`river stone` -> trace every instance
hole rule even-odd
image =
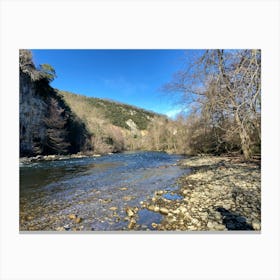
[[[70,231],[70,225],[66,224],[68,225],[64,225],[64,229],[68,231],[69,229]]]
[[[153,228],[157,228],[158,225],[156,223],[152,223],[151,225]]]
[[[69,216],[68,217],[73,220],[77,218],[77,215],[75,214],[69,214]]]
[[[121,187],[123,188],[119,188],[119,190],[124,191],[128,189],[127,187]]]
[[[159,212],[163,214],[167,215],[169,211],[167,210],[169,209],[163,207],[159,209]]]
[[[135,197],[131,196],[124,196],[123,199],[125,201],[129,201],[135,199]]]
[[[213,229],[214,227],[213,223],[209,221],[207,224],[207,226],[209,229]]]
[[[134,212],[129,208],[127,208],[126,211],[127,215],[130,217],[134,216]]]
[[[193,218],[191,222],[196,225],[200,224],[199,220],[195,218]]]
[[[114,211],[116,211],[118,208],[114,206],[112,207],[110,207],[109,210]]]
[[[257,231],[260,231],[261,229],[261,227],[260,223],[259,223],[255,221],[252,223],[252,225],[253,229]]]
[[[226,226],[225,228],[225,225],[219,224],[217,225],[215,225],[214,228],[216,230],[225,230]]]
[[[131,219],[128,225],[129,230],[130,229],[133,229],[134,228],[136,224],[136,220],[135,219]]]
[[[75,223],[79,223],[83,220],[79,217],[78,217],[75,219]]]
[[[160,208],[158,206],[154,206],[154,212],[159,212]]]
[[[196,230],[198,229],[194,226],[192,225],[187,227],[189,228],[187,229],[192,230]]]
[[[186,206],[185,208],[182,204],[178,209],[180,210],[178,211],[181,211],[183,213],[187,212]],[[192,210],[193,210],[193,209],[192,208]]]

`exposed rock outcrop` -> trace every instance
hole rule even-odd
[[[20,67],[20,155],[31,155],[38,154],[42,153],[43,144],[46,140],[46,126],[44,120],[48,114],[48,109],[47,100],[45,100],[39,95],[36,80],[32,80],[32,76],[25,71]],[[34,69],[35,72],[35,66]]]
[[[32,61],[32,55],[30,51],[26,50],[20,50],[20,63],[19,67],[20,91],[20,156],[31,156],[43,154],[59,154],[76,153],[82,150],[86,150],[90,149],[87,140],[89,136],[84,124],[79,119],[71,110],[64,101],[63,97],[54,89],[49,84],[52,75],[36,68]]]

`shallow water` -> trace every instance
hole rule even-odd
[[[126,207],[140,207],[140,202],[152,197],[155,190],[164,189],[171,191],[177,188],[175,180],[187,171],[174,164],[183,157],[176,155],[170,155],[158,152],[129,152],[120,154],[107,155],[102,157],[39,162],[30,164],[23,164],[20,168],[20,230],[59,230],[63,229],[72,230],[127,230]],[[152,222],[158,222],[161,217],[140,209],[138,223],[149,228]],[[70,213],[82,218],[79,222],[69,218]]]
[[[183,199],[183,196],[180,195],[175,193],[165,193],[167,194],[163,194],[163,197],[168,200],[179,200]]]

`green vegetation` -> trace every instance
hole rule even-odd
[[[38,71],[40,71],[43,77],[44,77],[50,82],[54,80],[57,76],[56,75],[55,69],[50,65],[48,64],[42,64],[40,65],[39,66]]]
[[[65,99],[71,106],[73,110],[82,114],[79,109],[84,110],[85,106],[89,111],[95,115],[97,115],[96,112],[98,112],[108,120],[112,124],[121,128],[130,129],[130,128],[126,122],[130,119],[134,122],[139,130],[145,130],[153,117],[160,115],[140,108],[125,104],[114,101],[91,97],[88,97],[67,92],[63,91],[59,91],[61,95],[63,95]],[[80,109],[78,107],[82,107]]]

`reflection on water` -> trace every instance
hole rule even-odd
[[[143,227],[145,228],[145,225],[148,229],[153,230],[154,228],[152,227],[152,223],[157,223],[157,224],[161,222],[163,218],[161,214],[151,211],[150,211],[146,209],[143,209],[139,211],[138,214],[139,217],[138,222]]]
[[[129,153],[117,154],[96,158],[73,159],[22,165],[20,169],[20,230],[59,230],[63,227],[72,230],[120,230],[127,229],[125,207],[139,206],[140,202],[152,196],[153,192],[158,189],[172,189],[176,179],[186,171],[173,164],[182,157],[158,152],[131,152]],[[140,223],[149,224],[151,216],[144,211]],[[156,221],[160,218],[153,216]]]
[[[23,191],[27,188],[32,188],[46,185],[58,181],[62,178],[66,179],[66,178],[70,179],[78,175],[83,175],[88,174],[95,169],[95,171],[100,170],[104,170],[116,166],[116,163],[98,163],[78,164],[82,161],[73,162],[65,160],[59,164],[51,163],[43,163],[29,166],[27,165],[22,167],[20,173],[20,183],[21,191]]]
[[[165,193],[167,194],[163,194],[163,197],[168,200],[179,200],[183,199],[183,196],[179,195],[175,193]]]

